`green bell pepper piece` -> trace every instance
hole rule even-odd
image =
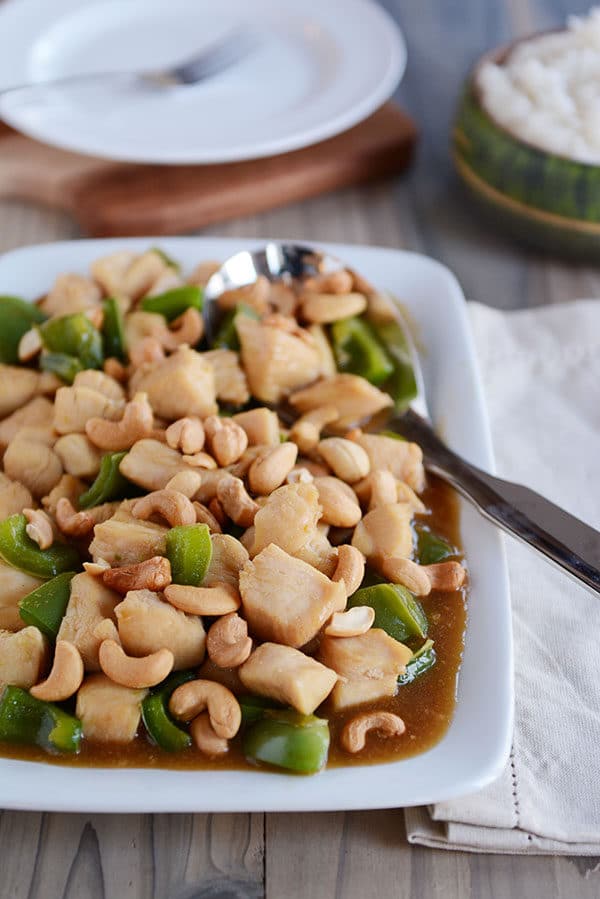
[[[193,671],[179,671],[172,675],[161,685],[150,692],[142,702],[142,718],[148,734],[154,743],[164,750],[170,752],[182,751],[190,746],[192,741],[188,732],[175,724],[168,712],[168,703],[173,692],[180,685],[198,677]]]
[[[40,586],[19,601],[19,613],[21,618],[26,624],[35,626],[52,640],[56,638],[70,598],[71,581],[76,572],[63,572]]]
[[[173,583],[185,585],[198,586],[202,583],[208,569],[212,556],[212,545],[208,524],[196,524],[173,527],[168,531],[166,539],[167,556],[170,562]]]
[[[27,522],[23,514],[15,514],[0,522],[0,556],[10,565],[29,574],[43,578],[51,578],[63,572],[79,568],[80,564],[80,559],[75,547],[60,543],[55,543],[47,549],[41,550],[36,542],[30,539],[26,532]]]
[[[40,326],[40,332],[44,346],[50,352],[64,354],[75,357],[80,361],[84,368],[101,369],[103,362],[102,337],[100,333],[83,313],[74,313],[49,320]]]
[[[184,285],[154,296],[146,297],[141,301],[141,307],[144,311],[161,314],[169,321],[174,320],[185,312],[188,308],[193,307],[201,311],[203,307],[203,290],[197,285]]]
[[[434,533],[422,527],[417,526],[415,530],[417,534],[417,557],[420,564],[423,565],[435,564],[457,554],[457,550],[445,540]]]
[[[431,669],[435,664],[437,659],[434,647],[433,640],[427,640],[425,644],[414,654],[407,664],[404,673],[398,677],[398,685],[401,686],[407,685]]]
[[[418,389],[410,353],[403,330],[396,321],[372,323],[374,332],[384,346],[393,365],[393,371],[383,387],[391,396],[397,409],[405,408],[417,395]]]
[[[104,302],[103,307],[104,311],[103,334],[103,349],[105,357],[114,357],[124,363],[127,359],[125,328],[123,314],[117,300],[113,297],[109,297]]]
[[[61,353],[43,353],[40,358],[40,369],[51,372],[55,374],[67,384],[72,384],[77,374],[85,369],[79,358]]]
[[[357,606],[371,606],[375,611],[375,618],[373,626],[384,630],[398,641],[403,642],[407,639],[414,636],[423,638],[427,637],[428,623],[427,618],[420,602],[403,586],[398,584],[384,583],[358,589],[347,601],[350,608]]]
[[[75,753],[79,752],[82,736],[82,728],[80,720],[65,712],[55,704],[38,700],[21,688],[14,686],[6,686],[0,697],[0,741],[23,744],[36,745],[50,752],[65,753]]]
[[[374,385],[381,385],[394,371],[394,365],[388,354],[377,338],[371,325],[364,319],[357,317],[351,317],[332,323],[330,331],[338,371],[360,375]]]
[[[19,363],[18,352],[18,347],[22,336],[35,325],[45,321],[46,316],[38,307],[17,297],[9,296],[0,296],[0,363],[15,364]]]
[[[242,718],[242,725],[250,725],[262,719],[268,711],[279,710],[283,708],[280,704],[266,697],[253,695],[244,695],[238,697]]]
[[[78,501],[80,509],[87,509],[117,498],[121,497],[130,483],[121,473],[119,467],[127,452],[106,453],[102,458],[99,472],[89,489],[80,496]]]
[[[159,256],[164,263],[169,267],[173,269],[177,272],[179,272],[181,268],[180,264],[159,247],[152,247],[150,251],[154,253]]]
[[[243,750],[246,758],[301,773],[316,773],[326,764],[330,740],[328,721],[311,715],[306,716],[290,711],[267,712],[263,718],[248,728],[243,737]]]

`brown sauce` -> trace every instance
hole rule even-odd
[[[344,723],[356,713],[356,708],[340,713],[331,713],[326,704],[317,713],[330,720],[331,742],[328,766],[357,765],[391,761],[419,754],[435,745],[444,735],[451,721],[455,705],[458,674],[463,649],[466,620],[466,589],[450,593],[433,592],[421,601],[429,620],[429,635],[435,642],[437,661],[432,669],[409,685],[399,687],[397,695],[367,707],[390,710],[399,715],[406,723],[406,733],[393,739],[370,735],[365,750],[355,756],[347,754],[339,748],[339,733]],[[232,741],[227,756],[219,760],[208,760],[193,748],[180,753],[168,753],[150,744],[143,733],[134,741],[126,746],[84,743],[78,757],[52,756],[39,748],[0,743],[0,756],[67,765],[98,767],[129,767],[191,769],[237,769],[251,767],[242,754],[239,737]],[[441,481],[431,476],[422,498],[431,513],[424,519],[431,529],[454,545],[460,548],[458,499],[453,490]]]

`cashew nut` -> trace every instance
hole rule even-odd
[[[358,715],[345,725],[341,734],[341,745],[347,752],[354,753],[362,751],[365,747],[367,734],[371,731],[376,731],[381,735],[387,737],[399,736],[405,732],[406,727],[402,719],[393,713],[381,711],[382,712],[366,712]]]
[[[202,485],[202,474],[192,469],[177,472],[166,484],[165,489],[177,491],[185,495],[192,500]]]
[[[211,456],[204,452],[199,452],[191,455],[183,455],[182,461],[191,467],[209,470],[213,470],[217,468],[217,465],[215,461]]]
[[[431,592],[432,584],[426,566],[421,566],[409,559],[393,557],[381,558],[379,566],[383,575],[392,582],[403,585],[412,593],[419,596],[426,596]]]
[[[333,272],[323,273],[304,279],[303,286],[307,291],[331,294],[343,294],[351,292],[354,286],[354,279],[352,274],[346,269],[340,269]]]
[[[161,342],[155,336],[145,336],[131,346],[129,352],[129,356],[130,362],[129,371],[133,372],[146,363],[153,363],[162,361],[165,357],[165,353]]]
[[[104,673],[114,682],[123,686],[138,689],[153,687],[166,678],[173,668],[174,656],[172,652],[165,648],[146,656],[140,657],[132,657],[127,655],[119,643],[111,639],[107,639],[100,644],[98,656],[100,665]]]
[[[212,276],[221,266],[221,262],[209,260],[198,264],[191,274],[188,279],[188,284],[196,284],[203,287],[206,285]]]
[[[329,405],[320,407],[306,413],[295,421],[290,431],[290,440],[297,444],[300,453],[309,453],[318,445],[323,428],[328,424],[333,423],[339,416],[336,406]]]
[[[208,525],[210,531],[214,533],[222,533],[222,529],[220,524],[208,507],[198,502],[194,502],[193,504],[196,512],[196,519],[198,523],[203,523]],[[217,498],[213,498],[212,502]]]
[[[267,495],[271,493],[284,482],[287,476],[295,464],[298,453],[298,446],[292,442],[287,442],[276,447],[265,454],[258,457],[252,464],[248,473],[248,481],[251,491],[257,495]]]
[[[458,561],[447,561],[424,566],[424,569],[427,573],[433,590],[446,591],[453,591],[458,589],[464,584],[466,577],[466,570]]]
[[[37,543],[40,549],[44,550],[49,548],[53,544],[55,537],[54,526],[51,518],[45,511],[28,508],[23,508],[23,514],[28,522],[25,529],[29,538]]]
[[[220,618],[210,627],[207,637],[207,651],[210,659],[220,668],[236,668],[246,661],[252,651],[252,641],[248,634],[247,622],[234,611]]]
[[[43,345],[38,328],[33,328],[23,334],[18,345],[18,357],[20,362],[27,362],[31,360],[41,352]]]
[[[342,544],[338,548],[337,564],[331,579],[335,582],[343,581],[348,596],[352,595],[360,586],[364,576],[365,564],[365,559],[362,553],[355,547],[347,544]]]
[[[155,556],[142,562],[117,568],[109,568],[103,572],[102,577],[106,586],[123,595],[132,590],[148,589],[154,592],[160,592],[171,583],[171,569],[169,560],[161,556]]]
[[[341,528],[353,527],[360,521],[362,514],[357,498],[352,488],[342,480],[329,476],[315,478],[314,483],[319,495],[319,502],[322,508],[321,522]]]
[[[218,298],[219,306],[223,309],[230,309],[242,303],[254,309],[261,315],[268,311],[268,302],[270,291],[270,283],[264,275],[259,275],[255,281],[249,284],[222,292]]]
[[[309,322],[324,324],[331,323],[342,319],[361,314],[367,307],[367,299],[363,294],[356,292],[341,293],[335,294],[311,292],[306,292],[303,296],[301,302],[301,314]]]
[[[118,421],[112,421],[102,418],[92,418],[87,421],[85,427],[86,434],[92,443],[101,449],[109,451],[119,451],[130,449],[137,441],[150,436],[154,426],[153,412],[145,393],[137,393],[132,400],[126,404],[122,418]]]
[[[225,739],[232,739],[238,731],[241,724],[241,710],[238,702],[233,693],[221,684],[208,680],[198,679],[183,684],[174,691],[169,702],[169,709],[175,718],[186,721],[196,718],[203,711],[208,710],[211,725],[218,737]]]
[[[81,537],[91,533],[95,526],[111,518],[120,504],[116,502],[107,503],[77,512],[68,498],[62,497],[57,501],[55,517],[58,527],[62,533],[70,536]]]
[[[128,378],[127,368],[120,360],[114,357],[109,357],[104,360],[103,369],[104,373],[115,380],[120,383],[125,383]]]
[[[81,685],[84,675],[84,665],[78,649],[70,642],[63,640],[57,640],[52,668],[47,678],[38,684],[30,688],[31,695],[40,700],[54,702],[59,702],[67,699],[76,693]]]
[[[221,477],[217,483],[216,494],[225,512],[234,523],[244,528],[251,527],[259,507],[249,495],[246,490],[242,481],[234,476],[228,474]]]
[[[184,494],[174,490],[169,490],[165,488],[148,494],[135,502],[131,509],[131,514],[138,519],[147,520],[154,514],[160,514],[172,527],[196,523],[196,513],[192,502]]]
[[[335,474],[340,479],[349,483],[354,483],[367,475],[370,470],[370,462],[366,451],[359,445],[347,439],[338,437],[332,437],[320,441],[318,445],[319,453]]]
[[[95,639],[101,643],[110,639],[120,645],[121,641],[117,627],[114,621],[109,618],[104,618],[97,623],[93,630],[93,635]]]
[[[186,345],[192,348],[199,342],[203,335],[204,331],[203,319],[199,311],[193,307],[188,307],[184,313],[172,322],[170,328],[164,335],[162,342],[164,348],[168,351],[176,350],[179,346]]]
[[[94,562],[84,562],[83,567],[87,574],[96,577],[102,576],[105,571],[111,567],[109,562],[100,558]]]
[[[248,436],[242,427],[231,419],[214,415],[206,418],[204,422],[204,426],[210,445],[212,454],[220,466],[225,467],[238,461],[248,447]]]
[[[226,525],[228,518],[218,498],[215,496],[210,501],[208,505],[209,510],[215,519],[222,527]]]
[[[216,757],[227,753],[229,746],[227,740],[218,736],[212,726],[208,712],[203,712],[190,723],[190,733],[196,747],[205,755],[209,757]]]
[[[199,418],[190,417],[186,417],[173,422],[166,430],[166,442],[171,448],[180,450],[183,454],[192,455],[199,452],[203,449],[205,441],[205,431],[202,422]]]
[[[396,502],[398,489],[397,484],[398,483],[391,471],[380,469],[371,473],[369,477],[370,479],[371,489],[368,507],[370,511],[378,506]]]
[[[202,587],[172,584],[167,587],[164,592],[165,597],[169,603],[184,612],[195,615],[221,616],[237,610],[241,604],[239,593],[235,588],[225,583],[220,583],[209,587]]]
[[[335,612],[324,631],[325,635],[335,637],[347,637],[358,636],[365,633],[372,627],[375,617],[375,611],[372,607],[366,606],[357,606],[343,612]]]

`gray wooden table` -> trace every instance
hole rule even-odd
[[[450,899],[523,897],[591,899],[600,895],[600,874],[591,873],[600,859],[485,856],[412,848],[406,843],[402,811],[323,814],[135,815],[71,815],[0,812],[0,899],[208,899],[295,899],[353,899],[422,897]],[[345,192],[215,228],[206,233],[253,237],[263,235],[364,243],[413,249],[433,255],[454,269],[468,297],[505,309],[600,295],[600,269],[550,259],[508,243],[474,219],[450,170],[448,151],[449,127],[460,83],[472,61],[484,50],[515,35],[558,25],[568,13],[585,11],[589,0],[385,0],[384,4],[403,26],[409,46],[409,67],[398,96],[420,123],[422,137],[413,171],[398,181]],[[80,236],[75,226],[63,215],[13,202],[0,203],[0,251],[26,244]]]

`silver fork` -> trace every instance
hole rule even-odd
[[[420,362],[408,328],[395,304],[393,309],[404,336],[414,375],[415,396],[404,412],[394,414],[384,422],[386,427],[419,444],[423,451],[426,469],[450,484],[477,507],[481,514],[515,537],[529,545],[600,596],[600,533],[527,487],[497,478],[469,463],[447,447],[437,435],[430,423]],[[204,313],[207,335],[210,341],[219,323],[218,297],[222,291],[250,284],[261,274],[272,280],[288,279],[347,268],[342,262],[315,249],[296,245],[271,243],[261,250],[254,252],[243,252],[230,257],[210,280],[206,289]],[[286,409],[278,409],[285,419]]]
[[[22,91],[105,81],[126,79],[157,87],[170,87],[180,85],[192,85],[208,79],[233,66],[256,50],[259,44],[258,34],[249,28],[239,27],[230,31],[223,37],[194,55],[171,67],[156,70],[97,72],[70,75],[57,78],[14,85],[0,90],[0,96]]]

